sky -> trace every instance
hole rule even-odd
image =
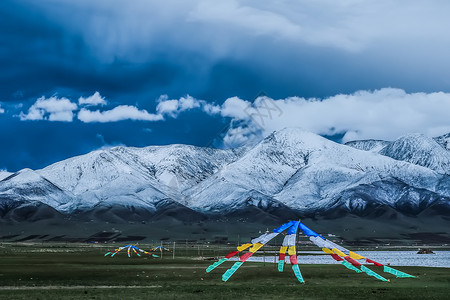
[[[39,169],[57,161],[99,149],[122,145],[138,147],[178,143],[225,148],[256,142],[274,131],[287,127],[299,127],[341,142],[359,139],[376,139],[393,140],[405,134],[419,132],[432,137],[450,133],[450,36],[449,1],[427,0],[389,1],[385,0],[247,1],[229,0],[219,1],[187,0],[183,1],[123,0],[2,0],[0,5],[0,170],[14,172],[24,168]]]

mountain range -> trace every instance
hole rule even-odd
[[[255,146],[224,150],[183,145],[153,146],[143,148],[117,147],[95,151],[58,162],[40,170],[24,169],[14,173],[0,172],[0,222],[13,224],[48,219],[92,220],[115,223],[167,219],[190,221],[219,218],[231,218],[247,220],[283,220],[301,217],[322,217],[331,219],[349,215],[367,218],[389,218],[427,216],[433,217],[437,215],[447,218],[450,214],[450,167],[449,134],[433,139],[420,134],[410,134],[393,141],[367,140],[339,144],[315,134],[294,128],[288,128],[273,133]]]

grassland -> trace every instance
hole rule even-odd
[[[274,264],[246,263],[227,283],[221,282],[221,275],[232,263],[225,264],[208,274],[204,271],[211,262],[198,257],[199,252],[206,257],[226,254],[227,248],[210,246],[208,250],[178,247],[175,260],[168,251],[162,258],[126,257],[125,254],[111,258],[102,256],[108,250],[112,250],[113,246],[53,244],[1,244],[0,249],[0,299],[235,299],[239,298],[260,299],[432,299],[447,299],[450,292],[450,270],[443,268],[409,267],[399,267],[398,269],[417,276],[418,278],[397,279],[383,272],[383,276],[391,279],[390,283],[382,282],[363,274],[357,274],[339,265],[300,265],[306,284],[299,284],[288,266],[283,274],[278,272]]]

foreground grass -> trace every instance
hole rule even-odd
[[[381,282],[364,274],[357,274],[339,265],[300,265],[306,284],[299,284],[288,265],[284,273],[279,273],[273,264],[247,263],[240,268],[227,283],[221,282],[221,275],[233,263],[227,263],[208,274],[204,270],[212,262],[199,260],[189,257],[173,259],[169,256],[159,259],[118,256],[113,258],[103,257],[102,252],[86,248],[79,251],[57,252],[49,252],[5,251],[0,253],[0,299],[162,299],[190,299],[194,298],[211,299],[251,298],[272,299],[282,298],[287,299],[344,299],[360,298],[373,299],[447,299],[450,292],[450,270],[445,268],[399,267],[398,269],[419,277],[416,278],[397,279],[375,267],[371,269],[390,279],[390,283]]]

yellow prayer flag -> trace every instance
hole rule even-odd
[[[349,251],[349,254],[350,258],[355,259],[364,259],[366,258],[358,254],[351,251]]]
[[[324,247],[323,249],[322,247],[322,251],[328,254],[334,254],[334,252],[333,251],[329,249]]]
[[[250,252],[254,253],[260,249],[262,246],[263,248],[263,244],[259,243],[257,243],[253,245],[249,250]]]
[[[289,256],[295,255],[296,253],[296,247],[294,246],[289,246],[288,251]]]
[[[281,246],[280,251],[280,253],[283,253],[281,254],[286,253],[288,247],[286,246]]]
[[[334,248],[332,249],[334,253],[342,257],[345,257],[348,256],[341,251],[336,248]]]
[[[244,244],[240,246],[237,247],[238,252],[239,251],[242,251],[250,247],[251,246],[253,245],[251,243],[247,243],[245,244]]]

